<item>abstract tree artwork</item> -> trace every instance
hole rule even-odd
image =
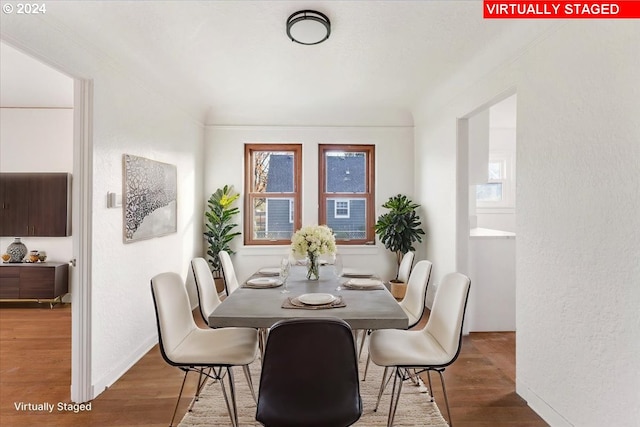
[[[124,182],[124,239],[125,243],[166,235],[177,231],[177,166],[127,154],[123,154]]]

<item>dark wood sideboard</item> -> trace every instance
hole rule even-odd
[[[42,263],[5,263],[0,265],[0,302],[19,301],[49,302],[52,308],[55,303],[60,302],[62,297],[68,292],[69,280],[69,267],[68,263],[48,262]]]

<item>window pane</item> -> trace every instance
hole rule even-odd
[[[255,151],[253,157],[253,192],[294,192],[294,154],[290,152]]]
[[[293,232],[293,223],[292,219],[295,215],[292,211],[294,207],[293,199],[289,198],[254,198],[252,203],[253,239],[260,240],[270,240],[291,239]]]
[[[488,174],[489,180],[499,180],[503,179],[502,166],[502,162],[491,162],[488,166]]]
[[[489,184],[476,185],[476,200],[483,202],[495,202],[502,201],[503,197],[502,183],[487,183]]]
[[[366,190],[366,170],[367,161],[365,152],[349,152],[331,151],[326,153],[325,161],[326,175],[326,192],[331,193],[364,193]]]
[[[333,198],[327,199],[326,210],[327,225],[332,229],[335,235],[336,239],[366,239],[366,199],[362,198]],[[348,215],[342,216],[340,212],[344,213],[348,212]]]

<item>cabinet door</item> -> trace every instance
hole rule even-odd
[[[0,236],[7,237],[33,236],[50,237],[61,237],[71,235],[70,189],[71,177],[68,173],[2,173],[0,179]]]
[[[53,174],[34,174],[30,176],[29,207],[29,235],[46,237],[57,236],[66,236],[70,235],[68,204],[69,197],[68,188],[69,176],[67,174],[51,173]]]
[[[20,275],[20,298],[25,299],[39,299],[51,299],[55,297],[54,292],[54,282],[55,284],[54,268],[44,267],[33,267],[31,268],[24,268]]]
[[[6,173],[1,175],[0,182],[0,236],[7,237],[15,237],[24,236],[29,234],[29,212],[28,208],[29,192],[29,181],[24,174],[16,174]]]
[[[16,267],[2,266],[0,269],[0,299],[15,299],[19,298],[20,269]]]

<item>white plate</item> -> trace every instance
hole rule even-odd
[[[263,286],[268,287],[280,284],[280,282],[278,279],[262,277],[260,278],[254,278],[247,281],[247,284],[255,286]]]
[[[259,270],[258,273],[263,275],[272,276],[278,276],[280,273],[280,268],[278,267],[266,267]]]
[[[342,276],[347,277],[364,278],[368,278],[373,276],[373,273],[363,270],[356,269],[352,268],[344,268],[342,274]]]
[[[353,278],[355,279],[350,279],[347,283],[354,286],[363,287],[377,287],[383,284],[382,283],[382,282],[378,280],[365,278]]]
[[[328,304],[334,301],[336,297],[330,294],[322,293],[313,293],[309,294],[304,294],[297,297],[299,301],[304,304],[311,305],[319,305]]]

